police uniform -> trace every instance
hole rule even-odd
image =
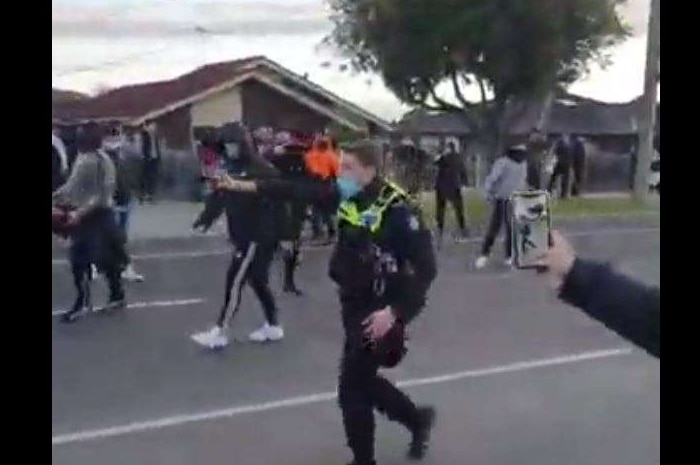
[[[402,330],[420,311],[424,305],[428,289],[436,274],[435,258],[430,236],[417,211],[413,208],[406,192],[395,185],[378,178],[357,196],[341,203],[339,210],[339,239],[330,263],[330,276],[339,285],[345,340],[341,362],[338,393],[348,445],[352,451],[357,465],[374,464],[374,408],[383,413],[390,419],[401,423],[414,435],[409,455],[419,459],[423,455],[433,414],[431,410],[418,408],[407,396],[378,373],[380,366],[397,365],[404,353]],[[387,306],[391,307],[397,318],[394,328],[378,344],[372,345],[365,339],[363,322],[370,314]]]

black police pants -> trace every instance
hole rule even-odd
[[[225,327],[237,312],[240,306],[243,286],[248,283],[256,294],[262,305],[267,323],[271,325],[278,325],[278,311],[274,297],[269,287],[269,276],[271,264],[273,260],[276,247],[275,243],[266,243],[248,242],[248,243],[236,245],[226,277],[224,302],[217,321],[218,326]],[[234,308],[229,308],[232,301]]]
[[[481,255],[485,256],[489,256],[494,243],[503,224],[505,224],[505,230],[504,246],[506,258],[511,258],[512,246],[511,240],[512,240],[511,222],[509,217],[510,201],[503,199],[497,199],[494,204],[488,229],[483,242]]]
[[[436,189],[436,220],[438,229],[441,233],[444,229],[445,208],[448,201],[451,204],[455,214],[460,231],[465,231],[466,227],[463,200],[461,191],[458,189],[453,190],[452,192],[448,191],[446,192],[440,189]]]
[[[412,432],[418,425],[418,413],[415,404],[401,391],[386,379],[378,374],[379,365],[371,353],[362,344],[362,327],[359,321],[346,328],[346,336],[340,368],[338,396],[348,446],[351,450],[357,464],[374,463],[374,442],[375,422],[373,409],[377,409],[391,420],[402,424]]]

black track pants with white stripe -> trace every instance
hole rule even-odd
[[[226,277],[224,302],[216,324],[221,327],[226,327],[238,310],[240,306],[243,285],[247,283],[251,286],[262,305],[267,323],[271,325],[278,325],[278,311],[274,297],[269,287],[269,274],[276,246],[275,244],[263,244],[251,242],[236,246]]]

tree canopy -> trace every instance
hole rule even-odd
[[[481,122],[498,120],[510,101],[542,97],[560,86],[571,84],[587,74],[592,63],[605,66],[609,61],[609,48],[623,40],[630,32],[615,8],[627,0],[328,0],[334,29],[327,39],[356,70],[379,73],[390,90],[404,103],[433,110],[466,111],[472,116],[481,115]],[[468,101],[465,90],[468,85],[476,85],[480,91],[481,102]],[[445,98],[436,91],[437,87],[447,82],[454,98]]]

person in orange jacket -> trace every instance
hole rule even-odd
[[[305,154],[305,163],[308,173],[319,182],[324,183],[333,183],[337,177],[339,172],[339,154],[332,140],[326,137],[319,137],[313,142],[311,149]],[[333,199],[324,199],[313,205],[312,227],[314,239],[319,239],[321,230],[321,223],[325,223],[328,233],[328,238],[331,242],[335,236],[335,228],[333,216],[337,206]]]

